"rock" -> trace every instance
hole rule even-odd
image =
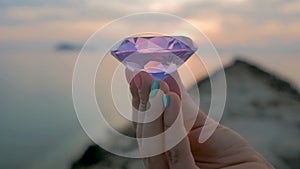
[[[73,163],[71,168],[74,169],[79,169],[85,167],[91,166],[96,164],[107,158],[106,154],[108,153],[97,145],[92,145],[90,146],[89,146],[80,159]]]
[[[71,169],[100,169],[98,168],[105,169],[142,169],[144,168],[143,163],[141,159],[133,159],[119,156],[106,151],[97,145],[92,145],[90,146],[89,146],[80,159],[76,160],[72,165]],[[133,149],[133,147],[131,147],[131,143],[122,143],[123,140],[114,140],[115,146],[115,148],[121,149],[126,151],[128,149]],[[135,131],[134,131],[132,126],[127,126],[121,131],[119,132],[121,133],[128,136],[135,137]]]
[[[231,65],[225,68],[225,72],[227,81],[227,99],[221,123],[231,128],[239,133],[249,141],[249,143],[277,168],[284,169],[299,169],[300,145],[300,96],[298,91],[289,83],[251,64],[244,61],[238,60]],[[131,159],[117,156],[103,150],[99,147],[93,146],[84,153],[81,159],[73,164],[73,168],[80,169],[84,168],[89,169],[99,168],[104,169],[144,169],[142,160],[138,159]],[[195,85],[191,88],[198,88],[200,92],[200,108],[206,112],[209,110],[211,93],[209,79],[207,78]],[[133,136],[135,135],[131,128],[121,133]],[[218,71],[211,77],[218,78]],[[130,143],[122,144],[122,145],[130,145]],[[132,148],[129,146],[124,146],[127,148]]]
[[[245,61],[238,60],[224,69],[226,75],[227,87],[227,95],[225,109],[222,118],[221,123],[226,126],[231,128],[236,131],[248,140],[252,146],[277,168],[286,169],[299,169],[298,161],[300,154],[300,130],[299,126],[300,122],[300,94],[291,84]],[[211,90],[210,82],[207,77],[192,88],[199,88],[200,96],[200,107],[204,112],[208,112],[210,106]],[[210,78],[218,78],[218,71]]]

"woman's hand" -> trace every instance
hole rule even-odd
[[[201,144],[198,142],[198,138],[207,117],[203,112],[198,111],[198,107],[190,97],[184,88],[177,73],[175,73],[162,81],[155,81],[152,76],[145,72],[140,72],[135,75],[126,69],[126,76],[129,83],[132,96],[132,104],[134,109],[133,116],[137,116],[149,108],[149,98],[153,97],[158,94],[155,99],[160,98],[164,108],[162,114],[158,116],[155,120],[148,123],[134,123],[138,138],[144,138],[157,135],[165,132],[174,122],[178,116],[182,128],[189,129],[187,136],[182,139],[179,143],[167,151],[164,151],[168,146],[172,140],[165,135],[155,144],[148,144],[140,145],[140,151],[145,154],[158,149],[163,153],[150,157],[144,158],[144,162],[147,169],[192,169],[203,168],[207,169],[212,168],[221,168],[236,169],[240,168],[249,169],[261,168],[260,169],[274,168],[258,153],[239,135],[235,132],[221,125],[219,125],[211,137],[205,142]],[[177,132],[173,135],[184,134],[179,125]],[[157,88],[164,93],[164,94],[157,92]],[[182,105],[182,112],[179,110]],[[149,113],[157,113],[155,112],[146,112]],[[197,111],[195,115],[195,110]]]

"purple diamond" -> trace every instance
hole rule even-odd
[[[115,46],[111,51],[111,54],[131,70],[145,71],[153,75],[154,78],[159,79],[163,79],[169,74],[177,70],[197,49],[191,39],[187,37],[181,36],[173,36],[175,37],[167,36],[155,36],[151,37],[133,37],[125,38],[120,44]]]

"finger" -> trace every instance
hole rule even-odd
[[[137,113],[139,112],[137,111],[145,111],[147,107],[148,99],[149,98],[145,98],[150,94],[143,94],[145,93],[149,93],[149,84],[153,79],[150,75],[145,72],[140,72],[134,75],[134,76],[132,79],[133,74],[134,73],[127,69],[126,70],[126,78],[130,80],[130,89],[132,96],[132,103],[133,107],[132,112],[133,125],[136,130],[137,125],[135,121],[136,121],[140,118]],[[142,103],[141,98],[143,98],[143,102]]]
[[[130,85],[130,90],[133,97],[133,101],[135,101],[133,105],[135,108],[139,109],[138,105],[141,104],[144,106],[146,106],[145,104],[147,103],[151,86],[153,82],[153,80],[152,76],[147,73],[142,71],[137,73],[135,73],[126,68],[125,72],[126,78],[128,82]]]
[[[171,92],[175,92],[177,95],[181,97],[181,92],[184,88],[181,82],[181,80],[177,72],[175,72],[165,78],[164,81],[168,84],[169,88],[169,89]]]
[[[161,112],[161,115],[153,121],[148,123],[144,123],[142,129],[142,137],[144,138],[156,136],[157,139],[150,141],[143,141],[142,144],[142,151],[146,151],[147,152],[142,152],[146,154],[150,157],[144,158],[145,167],[151,169],[155,168],[164,169],[168,169],[168,165],[167,158],[164,152],[164,139],[163,135],[158,135],[162,133],[163,133],[164,129],[163,124],[163,117]],[[150,97],[153,99],[160,99],[162,102],[163,94],[169,92],[169,88],[167,84],[163,81],[158,81],[154,80],[152,85],[151,88],[151,92]],[[151,110],[152,110],[156,111],[157,109],[152,107],[157,105],[151,104]],[[161,152],[161,154],[153,156],[153,152],[156,154],[155,152]],[[153,114],[157,112],[147,112],[146,117],[148,113],[149,113]],[[160,90],[164,92],[158,92],[155,90]],[[160,111],[164,110],[162,106]],[[157,87],[156,83],[160,85]]]
[[[185,127],[188,131],[189,130],[201,127],[205,124],[205,121],[207,117],[205,113],[204,113],[199,109],[199,105],[196,103],[194,101],[191,97],[187,92],[182,82],[178,73],[179,72],[175,72],[171,74],[171,75],[164,79],[164,80],[168,85],[170,89],[170,91],[174,92],[179,95],[182,101],[182,106],[183,116]]]
[[[150,92],[153,81],[154,80],[152,76],[149,74],[145,72],[139,72],[136,76],[140,77],[141,78],[136,78],[140,81],[135,81],[136,85],[138,89],[138,92],[140,100],[139,110],[141,111],[145,111],[147,109],[149,97]]]
[[[130,81],[130,91],[132,95],[132,104],[135,109],[138,109],[139,107],[140,99],[138,89],[135,83],[136,80],[137,82],[137,78],[141,78],[137,75]]]
[[[168,151],[167,150],[166,156],[167,154],[168,164],[170,169],[183,169],[181,168],[190,169],[198,169],[198,168],[195,162],[190,148],[190,144],[188,139],[186,136],[182,141],[178,142],[180,143],[178,144]]]
[[[139,111],[145,111],[147,107],[149,97],[150,89],[151,86],[153,82],[153,80],[152,76],[145,72],[140,72],[136,74],[133,80],[138,92],[139,99],[139,103],[138,110],[136,108],[133,112],[133,118],[137,117],[136,118],[142,121],[145,119],[144,114]],[[136,130],[137,138],[142,138],[143,138],[142,131],[143,133],[143,124],[142,122],[140,123],[134,123],[136,126]],[[142,147],[142,142],[138,139],[139,148],[140,147]]]
[[[133,88],[131,89],[135,91],[132,91],[133,95],[138,95],[137,97],[133,97],[132,100],[134,106],[132,110],[132,113],[133,125],[136,130],[136,121],[139,121],[139,116],[140,118],[142,117],[138,115],[139,111],[138,109],[139,107],[139,96],[137,88]],[[167,84],[163,81],[159,81],[153,80],[153,82],[151,87],[150,98],[151,96],[154,97],[158,92],[158,90],[161,90],[163,94],[164,93],[169,91],[169,88]],[[150,119],[153,119],[157,117],[155,117],[157,113],[161,114],[163,113],[155,112],[154,113],[150,115],[152,115],[153,118],[151,118],[151,116],[148,116],[150,120],[146,120],[147,121],[154,121]],[[143,117],[144,120],[141,119],[141,121],[145,121],[145,120]],[[159,103],[161,102],[157,102],[155,103]],[[157,105],[153,105],[154,107]],[[136,85],[131,85],[134,86]],[[137,90],[134,90],[135,89]]]
[[[136,129],[136,136],[138,145],[140,152],[141,155],[143,155],[143,150],[140,148],[143,147],[142,139],[143,139],[142,135],[143,123],[135,123]],[[141,116],[143,114],[139,113],[138,112],[137,116]],[[137,117],[140,118],[144,118],[142,117]]]
[[[143,138],[142,133],[143,129],[142,131],[143,127],[143,123],[135,123],[136,129],[136,137],[139,138]],[[138,140],[139,147],[142,147],[142,143]],[[141,116],[137,118],[142,118],[144,117],[140,117],[143,115],[138,113],[138,114],[136,115]]]
[[[140,77],[138,76],[136,76],[132,78],[130,77],[131,79],[129,83],[130,87],[130,91],[132,96],[132,119],[134,128],[136,129],[137,125],[135,121],[139,118],[138,117],[137,115],[140,102],[139,94],[138,92],[138,88],[136,86],[135,81],[138,81],[133,79],[138,78]]]
[[[144,123],[143,128],[143,137],[150,137],[155,136],[163,132],[164,131],[163,122],[163,114],[164,108],[162,102],[164,93],[168,93],[169,91],[169,89],[166,83],[162,81],[158,81],[154,80],[152,86],[156,85],[154,83],[158,83],[160,85],[158,88],[152,88],[151,94],[151,99],[156,99],[160,102],[159,103],[154,101],[151,102],[151,107],[150,111],[145,114],[145,118],[152,118],[151,114],[158,114],[159,116],[155,118],[156,119],[152,121],[147,123]],[[155,90],[159,90],[163,92],[161,92],[155,91]],[[154,92],[157,94],[153,95],[152,93]],[[158,113],[153,111],[161,111]]]
[[[159,80],[158,82],[159,84],[159,89],[163,91],[164,93],[168,93],[170,89],[169,88],[168,84],[164,81]]]
[[[171,146],[172,148],[166,152],[170,169],[179,169],[183,168],[188,169],[195,169],[196,167],[193,156],[191,152],[190,145],[188,138],[186,137],[187,131],[185,130],[183,118],[180,110],[181,102],[179,97],[176,93],[172,92],[169,92],[168,95],[169,100],[169,104],[166,108],[164,114],[164,126],[165,130],[171,129],[170,130],[172,131],[166,131],[165,141],[166,147],[168,150]],[[177,139],[183,137],[185,137],[179,143],[175,143]]]

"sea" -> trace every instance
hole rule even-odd
[[[21,169],[66,169],[70,168],[72,162],[80,157],[88,145],[92,144],[91,140],[83,130],[78,120],[73,106],[72,93],[72,76],[74,67],[79,51],[59,51],[52,49],[34,50],[8,50],[1,52],[0,61],[0,133],[1,137],[0,142],[0,168]],[[250,54],[250,55],[239,55],[239,58],[246,60],[261,67],[266,70],[291,83],[296,89],[300,90],[300,78],[299,74],[300,56],[282,56],[270,55],[266,56]],[[234,53],[226,54],[219,53],[225,67],[235,59]],[[102,137],[106,137],[104,133]]]

